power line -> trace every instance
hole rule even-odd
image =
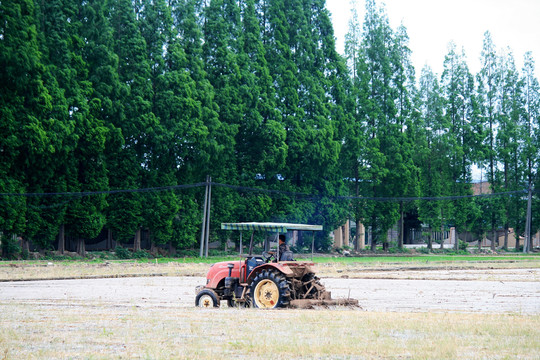
[[[449,196],[437,197],[382,197],[342,196],[337,197],[340,198],[354,200],[364,200],[389,202],[390,201],[416,201],[420,200],[435,201],[441,201],[456,200],[470,198],[486,198],[519,194],[526,194],[528,190],[522,189],[524,190],[519,190],[504,192],[484,194],[477,194]]]
[[[277,190],[265,189],[217,183],[212,182],[212,186],[225,187],[237,190],[257,192],[272,193],[301,197],[308,199],[320,199],[325,198],[339,200],[355,200],[378,201],[384,202],[399,201],[416,201],[420,200],[435,201],[441,201],[456,200],[470,198],[486,198],[519,194],[526,194],[528,189],[517,190],[497,193],[460,195],[439,197],[377,197],[355,196],[325,196],[302,193]],[[540,191],[534,190],[535,193]]]
[[[266,189],[226,184],[214,182],[201,182],[199,183],[135,189],[122,189],[103,191],[69,192],[39,193],[0,193],[0,198],[13,197],[51,197],[55,196],[70,197],[83,197],[97,195],[109,195],[125,193],[136,193],[155,192],[202,187],[208,185],[233,189],[239,191],[260,192],[262,193],[284,195],[298,197],[308,200],[326,199],[391,202],[430,201],[447,201],[471,198],[488,198],[502,196],[510,196],[527,193],[528,189],[517,190],[497,193],[460,195],[436,197],[401,197],[347,196],[326,196],[279,190]],[[538,189],[532,192],[539,193]]]

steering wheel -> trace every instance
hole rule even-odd
[[[263,259],[267,262],[271,261],[272,257],[275,259],[276,259],[275,253],[271,251],[267,252],[265,250],[262,254]]]

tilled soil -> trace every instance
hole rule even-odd
[[[486,270],[473,270],[400,271],[363,273],[360,279],[354,274],[345,275],[341,278],[323,278],[321,281],[332,294],[333,298],[358,298],[361,310],[378,312],[464,312],[540,314],[540,269],[508,269]],[[170,277],[156,276],[148,277],[9,282],[0,282],[0,304],[31,304],[48,306],[165,307],[194,307],[195,287],[205,283],[204,277]]]

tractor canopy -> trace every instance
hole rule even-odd
[[[224,230],[251,231],[265,231],[279,234],[294,230],[303,231],[322,231],[324,226],[320,225],[300,224],[288,223],[261,222],[243,222],[239,223],[221,223],[221,229]],[[252,234],[249,249],[249,254],[252,255],[253,243],[253,232]],[[314,246],[314,235],[312,241],[312,256],[313,258]],[[278,254],[277,259],[280,259],[279,248],[278,249]],[[265,245],[266,252],[268,250],[267,245]]]
[[[322,225],[297,224],[287,223],[261,222],[244,222],[240,223],[221,223],[221,230],[255,230],[271,232],[284,233],[288,231],[294,230],[309,231],[322,231],[323,229]]]

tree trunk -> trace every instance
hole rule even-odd
[[[356,226],[356,235],[355,250],[357,251],[366,249],[365,248],[365,228],[363,224],[358,220],[357,219]]]
[[[344,246],[345,248],[345,246],[350,249],[350,221],[351,220],[347,219],[344,226],[343,227],[344,234],[343,238]]]
[[[85,240],[81,238],[78,238],[77,243],[77,252],[80,256],[84,257],[86,252],[85,249]]]
[[[65,250],[65,225],[61,223],[58,236],[58,251],[60,254],[64,254]]]
[[[403,248],[404,236],[404,217],[403,202],[400,202],[400,227],[399,225],[400,231],[398,239],[398,248],[401,249]]]
[[[373,217],[371,218],[372,222],[370,228],[371,228],[370,233],[369,239],[370,249],[372,251],[376,251],[377,236],[376,231],[375,221]]]
[[[365,247],[365,243],[363,234],[364,230],[359,227],[363,226],[361,222],[360,209],[360,205],[358,200],[356,203],[356,222],[355,245],[355,251],[363,250]],[[356,161],[355,174],[355,194],[358,199],[359,196],[359,165]]]
[[[168,248],[168,252],[170,256],[172,256],[176,255],[176,248],[173,246],[172,241],[169,241],[168,246],[169,244]]]
[[[508,249],[508,245],[509,229],[508,224],[505,224],[504,235],[504,243],[503,248],[506,252]]]
[[[498,242],[497,231],[495,228],[493,231],[491,245],[491,250],[494,251],[496,250],[496,242]]]
[[[432,250],[433,246],[432,248],[432,239],[433,233],[432,229],[429,230],[428,239],[428,249],[431,250]]]
[[[6,258],[7,257],[6,246],[5,247],[2,243],[2,238],[3,236],[0,232],[0,242],[1,256],[2,258]]]
[[[141,249],[141,230],[139,227],[136,231],[134,239],[134,243],[133,250],[134,252],[142,250]]]
[[[24,255],[24,253],[28,254],[29,252],[29,241],[27,239],[23,238],[21,238],[21,248]]]
[[[454,249],[456,253],[459,251],[459,239],[456,228],[454,227],[453,226],[450,230],[450,237],[452,242],[453,240],[454,244]]]
[[[485,239],[487,238],[485,233],[481,236],[483,237],[479,239],[478,248],[479,251],[481,251],[482,247],[482,245]]]
[[[444,249],[444,244],[445,240],[444,233],[444,225],[441,225],[441,240],[440,249]]]
[[[107,234],[107,241],[106,248],[107,250],[111,250],[113,247],[113,243],[112,230],[110,229],[108,229]]]

